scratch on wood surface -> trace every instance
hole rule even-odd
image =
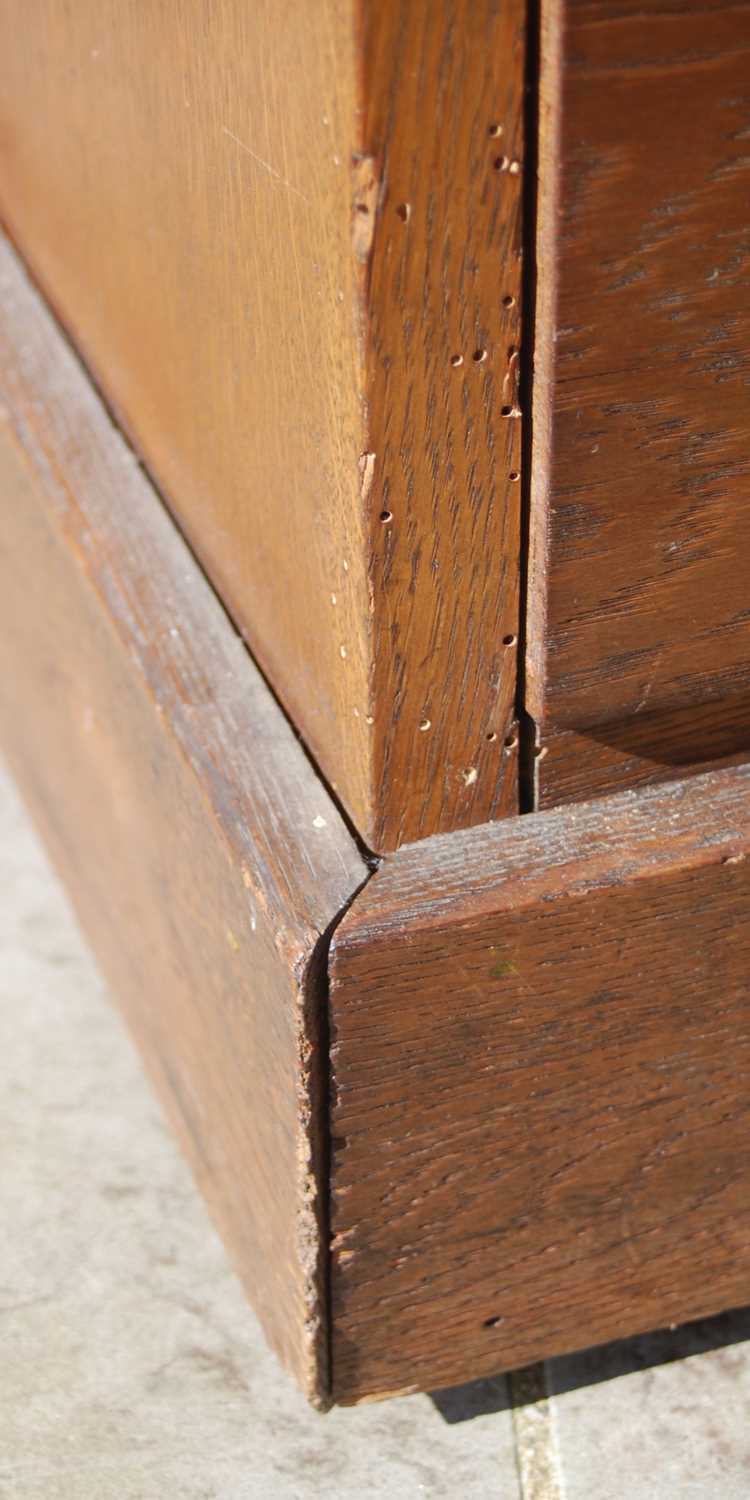
[[[241,140],[227,127],[223,125],[222,130],[241,150],[247,154],[275,180],[309,205],[309,200],[303,193],[280,174],[275,168],[256,153],[245,143]]]
[[[639,714],[647,705],[653,689],[661,662],[665,652],[662,650],[657,653],[650,677],[643,694],[634,711],[635,715]]]

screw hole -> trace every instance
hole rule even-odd
[[[502,305],[507,308],[509,308],[515,305],[515,297],[511,294],[506,294],[502,300]]]
[[[502,640],[503,645],[507,647],[512,647],[517,643],[517,639],[516,635],[511,633],[504,636]]]
[[[420,732],[427,732],[431,727],[431,720],[425,717],[419,724],[419,728]]]
[[[504,743],[506,749],[510,751],[516,749],[518,745],[518,739],[517,735],[511,734],[506,737]]]
[[[363,215],[369,215],[369,208],[367,204],[361,202],[356,205],[357,212]]]
[[[496,171],[503,171],[507,170],[510,164],[507,156],[502,155],[494,158],[493,166]]]
[[[511,482],[518,482],[520,479],[520,475],[519,471],[514,470],[509,473],[509,478]]]
[[[477,348],[472,355],[473,362],[478,363],[484,362],[487,357],[487,351],[483,348]]]
[[[381,511],[379,519],[380,519],[381,523],[385,524],[389,523],[392,519],[392,512],[388,510]]]
[[[482,1327],[489,1329],[495,1328],[504,1322],[504,1318],[500,1316],[494,1316],[484,1320]]]
[[[411,212],[411,205],[405,202],[397,204],[396,212],[401,221],[405,223],[409,220]]]
[[[501,409],[501,415],[504,417],[508,417],[512,414],[513,408],[509,405],[504,405]]]
[[[503,126],[498,123],[491,123],[488,128],[488,135],[492,138],[499,138],[503,133]]]
[[[456,368],[460,367],[463,363],[463,354],[457,353],[451,356],[450,362],[452,367]]]
[[[495,742],[497,738],[496,732],[490,730],[486,735],[487,742]]]

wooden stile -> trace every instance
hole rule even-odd
[[[370,3],[364,5],[365,139],[381,177],[384,204],[375,231],[366,297],[369,324],[368,383],[374,485],[371,524],[373,636],[373,763],[376,786],[385,788],[386,809],[373,845],[387,850],[443,829],[463,827],[517,812],[516,662],[519,624],[521,417],[519,402],[520,360],[525,6],[520,0],[442,0],[437,4]]]

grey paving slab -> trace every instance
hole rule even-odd
[[[555,1410],[557,1447],[567,1495],[573,1500],[726,1500],[750,1500],[750,1312],[746,1310],[673,1331],[668,1331],[547,1363],[547,1381]]]
[[[116,1015],[8,779],[0,775],[0,1331],[0,1498],[12,1500],[294,1500],[386,1497],[391,1500],[470,1496],[482,1500],[518,1500],[511,1420],[503,1380],[437,1398],[414,1397],[321,1417],[310,1411],[265,1348],[184,1165],[160,1117],[123,1026]]]

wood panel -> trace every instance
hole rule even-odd
[[[332,1185],[334,1394],[345,1402],[401,1388],[434,1388],[743,1303],[750,1294],[750,859],[750,767],[744,766],[437,839],[385,861],[333,936],[331,1003],[334,1081]]]
[[[534,443],[527,706],[541,728],[542,742],[558,733],[590,736],[600,766],[605,745],[611,747],[610,788],[628,774],[619,750],[623,736],[633,732],[657,766],[665,735],[673,747],[682,732],[684,761],[706,761],[720,737],[724,702],[733,716],[750,689],[750,604],[744,558],[750,546],[750,309],[745,292],[750,264],[747,204],[750,187],[750,6],[725,0],[624,0],[614,7],[599,0],[553,0],[543,9],[540,182],[537,249],[540,283],[534,411]],[[591,756],[581,753],[574,795],[586,794]],[[540,771],[543,798],[554,797],[552,753]],[[705,711],[691,728],[688,711],[699,704]],[[750,719],[744,718],[743,743],[750,750]]]
[[[0,14],[0,208],[11,231],[170,503],[253,651],[367,843],[379,849],[516,810],[514,707],[518,622],[520,420],[516,392],[519,348],[524,24],[523,0],[443,0],[437,5],[359,0],[269,1],[166,0],[160,5],[84,0],[72,7],[33,0]]]
[[[0,513],[0,730],[3,745],[136,1038],[272,1344],[314,1401],[327,1399],[322,1089],[327,1068],[321,1037],[326,931],[367,874],[347,831],[193,560],[8,250],[0,248]]]

